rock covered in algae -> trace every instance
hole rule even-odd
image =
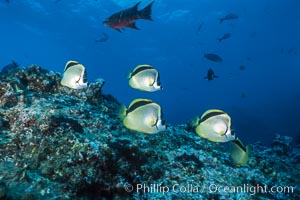
[[[0,199],[184,199],[299,199],[299,149],[286,147],[291,139],[282,140],[278,136],[274,142],[273,148],[268,148],[258,143],[251,145],[252,152],[249,161],[245,166],[238,168],[231,164],[228,151],[226,145],[215,143],[202,139],[182,125],[174,127],[170,126],[167,131],[152,135],[147,135],[125,129],[116,115],[119,104],[111,95],[107,95],[100,92],[104,82],[101,78],[84,89],[73,90],[60,85],[61,75],[33,65],[26,68],[16,68],[0,73]],[[257,192],[253,195],[253,190],[246,192],[231,192],[223,190],[225,186],[233,187],[238,186],[249,188],[256,185],[265,186],[269,189],[273,186],[293,186],[293,192]],[[277,151],[280,146],[283,152]],[[221,188],[218,192],[215,187]]]

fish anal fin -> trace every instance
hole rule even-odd
[[[137,26],[136,28],[136,24],[134,23],[135,22],[131,23],[127,25],[126,26],[126,27],[138,30],[140,30]]]

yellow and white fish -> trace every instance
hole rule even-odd
[[[250,146],[248,145],[245,147],[238,137],[236,140],[233,140],[230,142],[231,146],[230,153],[230,157],[234,165],[238,166],[242,166],[242,165],[246,164],[249,158],[250,150]]]
[[[87,86],[87,74],[84,66],[76,61],[68,61],[65,66],[65,67],[62,80],[61,81],[61,85],[74,89],[79,89],[86,88]]]
[[[235,135],[231,129],[231,120],[230,116],[226,113],[224,111],[215,109],[205,111],[201,117],[202,118],[196,117],[190,124],[198,135],[210,141],[215,142],[227,142],[236,139]]]
[[[126,128],[140,132],[145,133],[151,134],[158,133],[158,132],[166,130],[166,124],[164,120],[162,118],[162,111],[160,106],[156,103],[151,100],[147,99],[134,99],[130,104],[128,108],[124,106],[121,108],[120,117],[123,117],[123,123]]]
[[[149,65],[145,64],[141,65],[138,65],[129,75],[129,85],[133,88],[144,91],[152,92],[154,91],[161,90],[162,88],[160,81],[160,76],[158,70],[153,67]]]

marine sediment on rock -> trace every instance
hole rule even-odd
[[[120,103],[111,95],[103,94],[101,90],[104,82],[101,78],[84,89],[75,90],[60,86],[61,74],[45,70],[38,66],[33,65],[26,68],[13,68],[0,73],[0,199],[183,199],[300,199],[299,183],[300,157],[299,148],[291,148],[291,137],[277,135],[271,148],[265,147],[258,142],[250,146],[252,150],[248,163],[242,167],[232,166],[226,144],[213,143],[201,138],[187,129],[186,125],[169,126],[167,131],[152,135],[143,134],[125,129],[116,114]],[[265,192],[257,191],[257,186],[266,187],[269,191],[274,186],[281,191]],[[249,190],[236,192],[231,190],[239,186]],[[288,190],[283,191],[283,187],[292,186]],[[227,185],[231,191],[225,191]],[[221,188],[218,192],[216,187]]]

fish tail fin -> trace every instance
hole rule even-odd
[[[19,64],[13,60],[12,59],[12,63],[15,68],[19,67]]]
[[[132,78],[132,72],[130,70],[127,74],[127,78],[129,79]]]
[[[119,106],[117,113],[118,118],[122,118],[121,119],[125,117],[127,108],[126,107],[123,103],[121,106]]]
[[[197,116],[195,117],[191,120],[188,122],[189,127],[194,128],[199,124],[199,122],[200,118]]]
[[[218,75],[214,75],[214,78],[219,78],[219,76]]]
[[[222,40],[222,38],[218,38],[218,41],[221,42]]]
[[[153,20],[151,16],[152,6],[155,1],[152,1],[151,3],[141,10],[138,12],[140,12],[140,16],[142,19],[151,20],[151,21]]]
[[[220,18],[219,21],[220,25],[224,20],[223,18]]]

